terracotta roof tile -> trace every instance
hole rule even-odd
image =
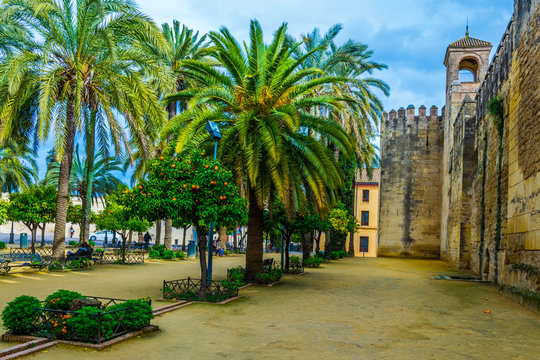
[[[366,169],[362,169],[362,171],[358,170],[357,171],[356,178],[356,182],[375,183],[380,183],[380,177],[381,171],[380,173],[381,168],[375,168],[374,170],[373,168],[373,173],[371,179],[368,175]]]
[[[491,46],[491,43],[489,42],[474,38],[467,36],[450,44],[449,47],[458,47],[462,48],[479,47],[487,47]]]

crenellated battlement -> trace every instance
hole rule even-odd
[[[440,112],[438,108],[433,105],[429,110],[422,104],[417,110],[412,104],[406,107],[408,108],[400,107],[397,111],[393,109],[388,112],[383,112],[381,124],[383,129],[392,129],[396,130],[401,129],[405,130],[413,126],[421,127],[437,127],[442,126],[445,108],[443,107]]]

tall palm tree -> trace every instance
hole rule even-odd
[[[189,60],[200,60],[207,61],[209,52],[208,42],[205,35],[199,37],[199,33],[182,25],[177,20],[173,20],[172,26],[167,23],[162,24],[162,34],[166,41],[166,46],[160,49],[153,46],[148,46],[148,51],[155,57],[160,60],[163,66],[166,67],[171,74],[171,80],[165,88],[158,89],[163,100],[166,105],[169,120],[176,116],[177,112],[185,108],[185,102],[177,101],[176,99],[170,100],[167,97],[178,92],[191,87],[196,86],[196,80],[189,77],[189,74],[184,71],[184,61]],[[165,228],[164,245],[166,249],[170,249],[172,240],[172,219],[165,219]],[[135,182],[142,177],[145,172],[145,159],[140,158],[137,162],[136,167],[132,181]],[[162,152],[169,139],[157,143],[154,149],[154,155],[157,156]],[[156,221],[156,240],[159,241],[161,237],[161,220]]]
[[[94,203],[101,201],[104,205],[105,196],[116,191],[119,185],[124,184],[116,175],[123,172],[122,161],[113,156],[109,157],[101,152],[97,152],[94,157],[94,165],[92,169],[93,174],[92,191],[90,201]],[[87,157],[81,157],[78,144],[75,149],[73,164],[70,177],[69,192],[72,196],[77,196],[84,205],[87,194],[86,190],[87,186],[86,181]],[[53,149],[47,156],[47,171],[43,183],[46,186],[58,186],[58,182],[60,170],[60,165],[56,160]]]
[[[285,41],[286,23],[278,28],[271,43],[267,46],[263,40],[263,34],[259,23],[253,19],[250,26],[250,45],[241,46],[226,27],[209,34],[214,46],[211,56],[218,62],[219,68],[200,61],[186,61],[184,65],[190,76],[207,86],[179,93],[178,98],[189,97],[189,109],[172,119],[164,129],[163,138],[176,134],[177,151],[187,150],[192,147],[203,146],[211,141],[204,127],[208,119],[217,122],[222,130],[220,158],[234,171],[239,186],[244,189],[249,201],[248,240],[246,260],[246,278],[253,278],[261,268],[263,240],[263,208],[276,193],[283,200],[290,212],[304,201],[306,189],[313,193],[318,207],[323,208],[332,201],[333,191],[342,181],[342,173],[328,148],[315,139],[322,136],[332,139],[345,154],[351,154],[353,145],[349,136],[340,126],[324,117],[312,115],[307,111],[313,106],[340,107],[340,102],[336,98],[327,95],[306,97],[318,86],[337,83],[341,79],[326,75],[320,70],[315,68],[299,69],[304,60],[319,49],[313,51],[298,59],[292,59],[292,53],[297,45],[287,45]]]
[[[78,129],[82,128],[88,112],[91,120],[101,110],[108,121],[108,127],[116,144],[127,143],[123,138],[116,136],[119,125],[114,116],[116,110],[126,115],[126,121],[136,137],[141,137],[144,129],[157,127],[151,123],[162,121],[161,110],[152,89],[145,81],[145,74],[141,73],[141,63],[147,65],[156,64],[153,59],[138,51],[140,42],[149,42],[159,47],[163,39],[156,26],[128,0],[5,0],[0,11],[8,17],[7,23],[29,30],[37,46],[31,49],[24,48],[7,57],[0,82],[7,82],[9,101],[3,102],[0,110],[1,128],[1,139],[6,139],[16,123],[17,108],[37,94],[39,100],[37,116],[39,138],[44,139],[53,131],[56,139],[55,146],[57,158],[60,162],[56,218],[53,248],[53,257],[61,259],[64,255],[66,218],[69,198],[69,182],[75,138]],[[110,93],[111,88],[119,91]],[[150,113],[157,116],[143,116]]]
[[[37,180],[37,164],[28,147],[23,143],[18,143],[12,139],[7,139],[0,144],[0,187],[2,192],[7,192],[11,193],[20,189],[25,189]]]

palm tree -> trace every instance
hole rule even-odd
[[[323,51],[316,52],[305,61],[303,66],[315,66],[330,74],[343,78],[343,82],[321,86],[315,90],[315,94],[328,94],[345,100],[345,106],[339,108],[329,109],[315,106],[311,111],[315,114],[323,114],[337,122],[353,137],[355,145],[356,161],[345,165],[353,168],[348,172],[350,180],[341,191],[341,201],[352,207],[350,194],[354,186],[354,176],[356,169],[366,166],[369,170],[377,160],[376,150],[373,144],[377,133],[378,121],[382,114],[383,106],[375,91],[378,91],[385,96],[389,95],[389,86],[379,79],[372,77],[373,71],[387,69],[386,65],[375,62],[371,58],[373,54],[366,45],[350,39],[341,45],[336,45],[335,39],[343,28],[338,24],[331,27],[323,36],[317,28],[310,33],[302,36],[302,46],[296,49],[294,56],[300,58],[317,47]],[[336,161],[340,161],[340,150],[327,139],[321,139],[333,147],[334,156]],[[354,252],[354,234],[350,233],[349,251]],[[326,245],[330,243],[330,236],[327,232]],[[288,42],[295,41],[289,37]]]
[[[163,39],[156,26],[128,0],[78,0],[74,1],[40,0],[6,0],[0,11],[8,17],[7,23],[26,29],[31,33],[37,46],[30,49],[22,48],[6,58],[0,83],[7,83],[9,101],[2,102],[0,113],[1,125],[1,140],[8,138],[17,121],[18,108],[37,95],[39,99],[37,117],[39,138],[44,139],[53,131],[56,138],[55,147],[57,158],[60,162],[56,218],[53,248],[53,257],[61,259],[64,255],[66,218],[69,198],[69,183],[76,132],[86,123],[85,119],[95,119],[101,111],[108,120],[108,127],[117,148],[123,143],[127,144],[127,139],[117,136],[119,125],[114,116],[115,111],[125,115],[126,121],[136,138],[142,138],[142,129],[156,129],[154,122],[162,121],[161,110],[152,89],[145,81],[145,73],[141,72],[142,63],[149,67],[158,65],[154,60],[138,50],[140,42],[149,42],[158,47]],[[143,116],[149,114],[157,116]]]
[[[109,157],[98,151],[94,157],[94,165],[92,169],[92,190],[90,202],[96,203],[100,200],[104,205],[105,196],[116,191],[119,185],[124,184],[115,174],[123,172],[122,161],[113,156]],[[88,167],[87,163],[88,159],[80,156],[78,144],[75,149],[73,164],[70,177],[69,192],[72,196],[77,196],[84,205],[87,194],[86,177],[85,172]],[[47,171],[43,183],[46,186],[58,186],[58,182],[60,169],[60,165],[57,161],[53,150],[51,150],[47,157]]]
[[[184,71],[184,61],[189,60],[198,60],[207,61],[207,57],[209,53],[208,42],[206,39],[206,35],[199,37],[199,33],[192,30],[183,25],[181,26],[179,21],[173,20],[172,28],[168,23],[162,24],[162,34],[166,41],[166,46],[161,49],[154,46],[148,46],[148,52],[161,61],[162,65],[170,71],[172,80],[166,88],[159,89],[160,93],[166,105],[169,120],[173,118],[178,112],[185,108],[185,104],[174,99],[170,101],[167,97],[178,92],[196,85],[195,79],[190,78],[188,74]],[[166,249],[171,249],[172,233],[172,219],[165,219],[165,228],[164,245]],[[145,171],[145,159],[138,159],[132,182],[134,183],[144,175]],[[156,157],[162,152],[168,141],[166,139],[155,145],[154,154]],[[161,237],[161,220],[156,221],[156,240],[158,244]]]
[[[340,126],[324,117],[311,114],[307,111],[313,106],[340,107],[339,101],[331,96],[306,96],[321,85],[338,83],[340,79],[325,75],[321,70],[314,68],[299,69],[304,60],[318,50],[313,51],[298,59],[293,59],[291,55],[295,47],[285,44],[286,23],[276,31],[272,42],[267,46],[263,41],[263,35],[258,21],[252,20],[250,27],[250,44],[242,47],[226,27],[209,34],[214,46],[211,56],[218,62],[219,67],[214,67],[201,61],[189,60],[184,65],[188,74],[207,86],[181,92],[177,98],[190,97],[189,109],[172,119],[164,129],[162,137],[176,136],[178,152],[210,143],[210,139],[204,127],[208,119],[217,122],[222,130],[220,158],[234,171],[238,184],[249,199],[248,242],[246,258],[246,277],[253,279],[256,273],[261,270],[263,239],[263,208],[277,193],[291,213],[304,201],[307,190],[314,194],[316,206],[322,209],[333,201],[333,191],[342,181],[342,173],[328,148],[322,145],[316,138],[323,137],[331,139],[346,154],[351,154],[353,146],[350,137]]]
[[[2,192],[7,192],[9,193],[17,191],[20,189],[25,189],[37,180],[37,165],[35,160],[27,146],[23,143],[18,143],[12,139],[7,139],[0,144],[0,187]]]

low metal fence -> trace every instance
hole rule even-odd
[[[207,282],[206,293],[201,293],[201,280],[188,277],[187,279],[174,280],[170,281],[163,281],[163,288],[162,290],[164,299],[188,300],[214,302],[220,302],[230,298],[238,296],[238,286],[226,286],[220,281],[213,281]]]
[[[34,328],[31,335],[53,339],[66,339],[100,344],[105,341],[118,337],[136,329],[130,328],[125,319],[132,314],[133,306],[122,307],[121,304],[128,300],[90,296],[84,296],[84,298],[99,301],[101,304],[95,313],[79,311],[62,310],[47,308],[50,303],[46,301],[42,302],[43,306],[36,309]],[[113,310],[107,311],[108,306],[119,305]]]

